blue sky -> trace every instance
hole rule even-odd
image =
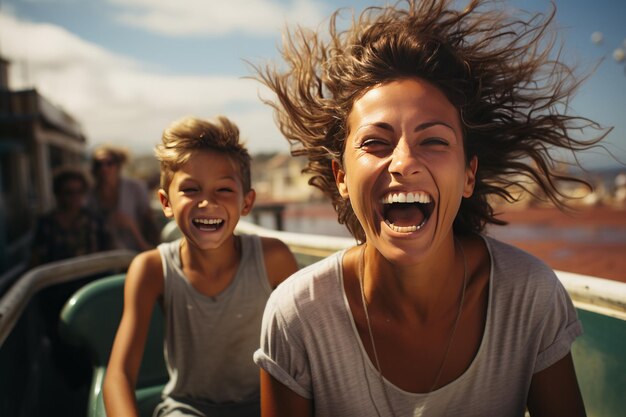
[[[160,139],[161,131],[172,121],[187,114],[205,118],[224,113],[240,125],[243,137],[252,151],[288,151],[288,146],[274,125],[271,110],[259,102],[258,94],[269,97],[256,81],[243,78],[252,74],[245,60],[257,63],[278,59],[281,29],[286,25],[318,26],[337,7],[353,8],[358,11],[367,6],[385,4],[383,0],[338,0],[328,1],[294,0],[0,0],[0,53],[13,62],[10,73],[11,85],[15,89],[35,87],[48,98],[68,111],[82,123],[90,146],[105,142],[127,146],[134,154],[148,153]],[[589,70],[598,65],[571,104],[575,111],[613,128],[605,145],[626,164],[626,61],[617,62],[611,57],[616,48],[626,49],[626,0],[557,0],[557,24],[561,27],[567,57]],[[551,4],[548,0],[511,0],[503,4],[533,11],[548,11]],[[589,167],[617,165],[604,150],[584,155],[583,162]],[[591,42],[591,34],[596,31],[603,34],[602,44]]]

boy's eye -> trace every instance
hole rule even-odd
[[[197,188],[187,187],[185,188],[183,188],[179,191],[183,194],[189,194],[193,193],[197,191]]]
[[[223,187],[218,190],[220,192],[233,192],[233,189],[232,189],[228,187]]]

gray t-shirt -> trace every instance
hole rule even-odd
[[[416,416],[511,417],[524,415],[528,391],[533,374],[549,367],[568,353],[573,342],[583,331],[568,295],[552,270],[539,260],[518,249],[484,236],[491,257],[488,308],[485,330],[477,355],[467,370],[455,380],[431,393],[425,394],[407,392],[384,380],[394,411],[387,406],[378,372],[366,353],[360,339],[343,289],[342,262],[343,251],[298,272],[278,287],[268,301],[263,320],[260,349],[255,352],[254,361],[278,380],[302,397],[313,399],[316,416],[366,417],[371,416]]]

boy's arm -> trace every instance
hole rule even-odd
[[[586,415],[583,401],[578,385],[571,354],[571,352],[562,359],[551,366],[535,374],[532,379],[528,399],[528,408],[532,417],[541,417],[545,416],[554,417],[564,416],[571,417],[583,417]]]
[[[138,255],[131,263],[126,276],[124,291],[124,307],[122,316],[112,349],[103,386],[103,392],[106,411],[109,417],[122,416],[138,416],[135,395],[135,387],[147,336],[149,325],[155,302],[163,292],[163,274],[159,252],[155,249]]]
[[[298,270],[298,266],[295,257],[286,244],[279,240],[274,238],[269,238],[263,237],[262,240],[265,264],[268,277],[271,287],[274,288],[292,274]]]

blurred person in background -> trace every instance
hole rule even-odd
[[[32,249],[31,262],[33,266],[110,249],[112,245],[112,238],[102,221],[95,214],[85,207],[85,198],[89,188],[89,184],[86,174],[77,168],[69,167],[60,169],[54,176],[53,183],[53,191],[56,201],[56,207],[51,211],[43,215],[38,219]]]
[[[105,145],[95,149],[92,154],[92,174],[95,181],[95,185],[88,199],[88,206],[102,216],[111,230],[116,248],[143,251],[153,248],[158,242],[158,231],[152,214],[148,192],[146,186],[141,181],[125,177],[121,173],[123,166],[128,161],[128,155],[125,150],[111,146]]]

